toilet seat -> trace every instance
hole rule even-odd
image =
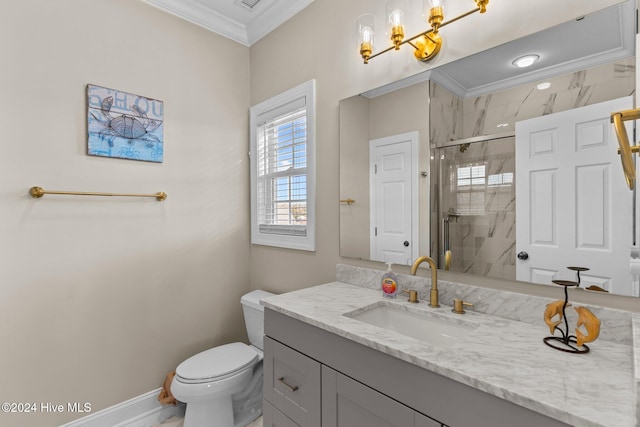
[[[258,353],[251,347],[243,343],[237,342],[227,344],[204,351],[193,356],[181,363],[176,370],[176,379],[183,383],[195,384],[204,383],[222,380],[238,374],[250,368],[258,361],[259,357]]]

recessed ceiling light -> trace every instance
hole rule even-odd
[[[518,58],[513,61],[512,64],[517,67],[522,68],[531,66],[534,63],[540,58],[539,55],[533,54],[529,55],[526,55]]]
[[[543,82],[541,83],[540,83],[536,86],[538,90],[545,90],[549,88],[550,88],[551,84],[550,82]]]

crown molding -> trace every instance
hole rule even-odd
[[[142,0],[157,8],[186,20],[197,25],[247,46],[250,44],[247,35],[247,30],[245,25],[235,20],[229,18],[211,9],[204,6],[196,1],[190,0]]]
[[[385,85],[359,94],[367,98],[374,98],[407,87],[411,86],[415,84],[423,82],[431,79],[432,74],[433,70],[428,70],[408,77]]]
[[[246,24],[230,18],[194,0],[142,0],[150,5],[233,40],[246,46],[250,46],[257,41],[291,18],[310,4],[314,0],[280,0],[255,16]]]
[[[250,46],[278,27],[301,11],[314,1],[312,0],[279,0],[275,5],[267,9],[250,21],[247,25],[247,37]]]

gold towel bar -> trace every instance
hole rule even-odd
[[[355,202],[356,201],[350,198],[347,199],[342,199],[341,198],[340,203],[346,203],[348,205],[354,204]]]
[[[636,174],[632,156],[632,152],[636,152],[636,148],[632,147],[629,141],[626,130],[623,124],[624,121],[640,119],[640,109],[635,109],[633,110],[627,110],[611,113],[610,119],[614,126],[618,140],[619,146],[618,152],[621,156],[623,170],[628,187],[632,190],[635,188]]]
[[[112,196],[135,197],[153,197],[159,201],[163,201],[167,198],[167,194],[163,192],[159,192],[154,194],[136,194],[114,193],[90,192],[82,192],[60,191],[49,191],[37,186],[33,186],[29,191],[30,195],[35,198],[40,198],[47,194],[67,195],[100,196]]]

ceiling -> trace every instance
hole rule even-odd
[[[628,0],[616,5],[468,57],[438,67],[389,85],[367,92],[364,96],[375,96],[428,79],[432,79],[461,97],[477,96],[611,62],[635,55],[635,33],[636,19],[635,0]],[[152,5],[245,45],[250,46],[309,5],[314,0],[143,0]],[[512,62],[516,57],[531,53],[539,54],[540,60],[530,67],[525,69],[513,67]]]
[[[245,45],[250,46],[309,5],[314,0],[142,0],[160,9]]]
[[[480,53],[466,57],[438,68],[432,79],[448,80],[448,85],[454,84],[449,89],[464,97],[477,96],[520,85],[608,63],[635,55],[635,1],[631,0],[576,19]],[[516,68],[512,63],[514,59],[528,54],[537,54],[541,58],[529,68]]]

